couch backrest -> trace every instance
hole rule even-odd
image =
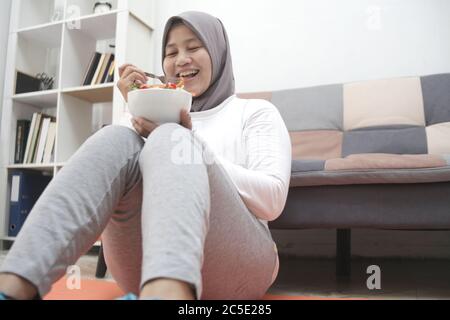
[[[317,159],[324,160],[345,157],[352,154],[371,153],[410,154],[450,154],[450,73],[420,77],[409,77],[380,80],[269,92],[242,94],[237,95],[244,98],[260,98],[272,102],[279,110],[290,132],[294,159]]]

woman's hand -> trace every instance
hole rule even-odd
[[[130,91],[133,84],[141,85],[147,82],[147,77],[144,72],[133,65],[129,64],[123,64],[119,69],[119,73],[120,79],[117,85],[123,96],[128,103],[128,92]]]
[[[189,130],[192,130],[193,126],[192,127],[192,122],[191,117],[188,111],[182,110],[180,116],[181,122],[180,124],[184,127]]]
[[[133,126],[138,133],[140,135],[145,138],[148,138],[149,136],[159,125],[153,122],[143,118],[132,118],[131,121],[133,125]]]
[[[153,122],[143,118],[132,118],[132,122],[133,126],[138,133],[144,138],[148,138],[150,135],[159,125]],[[192,123],[191,118],[188,112],[183,110],[180,115],[181,123],[180,122],[181,125],[189,130],[192,130]]]

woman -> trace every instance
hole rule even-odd
[[[64,275],[66,268],[84,254],[101,235],[108,269],[121,288],[143,299],[153,297],[164,299],[260,299],[275,279],[278,269],[278,256],[267,223],[279,216],[285,204],[290,178],[291,152],[288,132],[276,108],[266,101],[238,99],[234,94],[234,82],[229,45],[225,29],[219,20],[205,13],[187,12],[168,20],[163,37],[163,68],[167,77],[184,77],[185,89],[194,95],[191,117],[182,113],[182,125],[168,124],[159,126],[145,119],[132,119],[134,131],[119,125],[106,127],[90,138],[86,142],[54,179],[36,204],[0,270],[0,290],[5,296],[22,299],[44,296],[54,282]],[[131,84],[147,81],[144,72],[131,65],[120,67],[121,78],[118,85],[126,100]],[[203,161],[193,163],[176,161],[173,150],[186,143],[192,157]]]

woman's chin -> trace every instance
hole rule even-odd
[[[197,89],[194,86],[186,85],[184,86],[184,90],[185,90],[192,94],[194,98],[195,97],[198,97],[198,93],[199,93]]]
[[[192,94],[194,98],[197,98],[201,96],[201,95],[208,89],[204,87],[201,82],[196,81],[197,79],[196,80],[195,78],[190,81],[186,81],[184,85],[184,89]]]

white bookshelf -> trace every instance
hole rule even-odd
[[[37,170],[49,173],[54,177],[86,140],[104,125],[118,123],[126,106],[116,85],[118,78],[118,67],[127,62],[135,64],[146,70],[152,70],[154,51],[153,27],[155,4],[154,0],[111,0],[112,10],[105,13],[93,14],[94,0],[13,0],[11,11],[10,28],[8,45],[0,139],[2,149],[0,163],[0,245],[5,241],[13,241],[14,237],[8,237],[10,187],[8,183],[8,175],[11,170]],[[54,162],[41,164],[14,164],[15,140],[17,120],[26,119],[31,120],[33,112],[42,112],[56,117],[57,124]],[[92,86],[82,86],[83,78],[94,51],[105,53],[115,52],[115,82]],[[19,94],[15,94],[15,78],[16,70],[32,75],[44,72],[54,77],[55,81],[52,90]]]

